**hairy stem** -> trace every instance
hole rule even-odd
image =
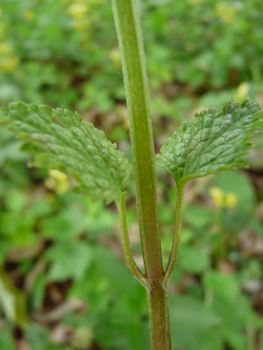
[[[153,140],[150,116],[150,102],[142,37],[136,0],[112,0],[113,10],[122,61],[123,72],[127,98],[127,102],[130,120],[130,130],[132,145],[136,186],[137,209],[139,225],[146,276],[148,280],[162,278],[164,273],[162,261],[157,204],[156,176],[155,169]]]
[[[178,186],[176,202],[175,220],[174,225],[174,234],[172,250],[169,259],[167,267],[165,272],[164,283],[166,283],[172,274],[173,271],[178,260],[180,244],[181,229],[182,217],[182,210],[184,193],[184,189],[185,185],[183,184],[179,184]]]
[[[156,174],[155,172],[154,151],[151,120],[150,119],[150,112],[149,93],[147,81],[145,60],[144,56],[143,45],[136,0],[112,0],[113,10],[120,48],[130,121],[130,130],[133,154],[136,189],[137,209],[143,256],[145,266],[146,284],[144,279],[143,281],[147,290],[149,308],[152,350],[171,350],[171,343],[169,313],[166,290],[163,281],[164,275],[162,259],[157,206]],[[123,239],[123,248],[127,263],[131,264],[132,273],[139,274],[131,257],[130,248],[126,249],[129,244],[128,239],[127,229],[124,228]],[[119,212],[121,212],[123,203],[118,203]],[[124,220],[122,214],[120,219]]]
[[[166,291],[162,278],[161,280],[151,281],[148,285],[147,291],[148,299],[149,310],[150,320],[151,342],[151,350],[171,350],[170,320],[169,315],[169,311],[168,300]]]

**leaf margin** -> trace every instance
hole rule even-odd
[[[245,99],[242,103],[227,101],[223,107],[206,109],[202,110],[198,113],[195,113],[195,119],[190,121],[184,122],[182,126],[178,130],[174,132],[171,138],[169,138],[161,148],[160,153],[156,157],[156,164],[169,172],[175,179],[177,186],[184,185],[191,180],[196,178],[218,173],[227,170],[233,170],[242,167],[247,167],[247,163],[243,158],[253,146],[249,140],[253,134],[255,134],[257,130],[255,129],[256,123],[261,119],[258,115],[262,110],[259,106],[259,104],[249,100],[250,99]],[[201,123],[206,116],[210,115],[217,117],[224,113],[232,114],[237,110],[243,110],[243,115],[245,111],[244,108],[251,109],[251,118],[250,129],[246,131],[246,135],[240,143],[237,154],[232,164],[218,167],[217,171],[211,170],[208,169],[204,174],[189,175],[184,176],[185,168],[182,176],[178,176],[171,165],[167,156],[172,158],[172,151],[170,151],[170,156],[168,151],[176,147],[176,138],[183,137],[186,130],[193,127],[196,124],[201,121]],[[187,158],[190,151],[187,149]],[[202,142],[209,141],[201,139]],[[241,116],[241,118],[245,118],[245,116]],[[190,146],[193,139],[191,139]]]
[[[124,192],[124,188],[129,178],[132,166],[121,151],[117,150],[117,146],[106,138],[104,132],[94,127],[92,123],[83,120],[79,114],[66,109],[59,108],[53,109],[46,105],[26,104],[22,102],[13,102],[4,108],[0,108],[0,124],[7,124],[7,129],[16,135],[16,138],[24,141],[20,149],[25,152],[30,154],[31,158],[28,164],[30,167],[35,166],[58,170],[70,176],[80,184],[72,190],[85,195],[90,195],[93,199],[104,198],[108,204],[119,199]],[[70,164],[66,164],[63,154],[67,147],[70,152],[69,144],[72,146],[72,152],[78,159],[80,156],[76,150],[83,153],[85,147],[86,155],[94,162],[93,167],[88,165],[88,161],[82,165],[82,169],[86,166],[87,169],[94,172],[94,168],[108,170],[107,176],[98,173],[93,176],[89,172],[81,174],[76,168],[81,168],[81,164],[74,163]],[[114,190],[105,188],[103,190],[103,184],[106,186],[105,178],[111,179]],[[42,135],[37,131],[42,128],[44,132]],[[92,184],[92,177],[96,185]],[[70,136],[73,137],[70,143]],[[63,148],[63,143],[67,146]],[[86,140],[82,137],[86,136]]]

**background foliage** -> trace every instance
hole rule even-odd
[[[118,222],[115,206],[109,205],[105,210],[102,202],[70,193],[71,180],[59,172],[26,168],[27,156],[17,151],[21,143],[0,127],[0,301],[1,307],[0,330],[0,348],[8,350],[90,350],[149,349],[147,306],[145,292],[130,275],[123,263],[118,234]],[[262,273],[263,251],[263,139],[259,134],[252,139],[256,146],[247,158],[251,169],[238,172],[229,171],[217,176],[192,181],[187,188],[181,250],[178,266],[169,285],[172,333],[174,350],[261,350],[263,346],[263,290]],[[0,7],[0,102],[3,107],[9,102],[18,100],[28,103],[44,103],[54,107],[76,109],[84,119],[92,122],[132,160],[128,134],[129,128],[119,55],[109,0],[2,0]],[[263,103],[263,4],[261,0],[226,1],[216,0],[145,0],[139,2],[143,28],[152,98],[152,111],[156,151],[180,124],[184,119],[192,119],[195,112],[203,108],[220,106],[228,100],[240,101],[248,97]],[[172,241],[172,228],[176,194],[174,182],[161,168],[157,168],[159,205],[164,259],[167,261]],[[134,204],[134,179],[129,180],[128,213],[131,241],[137,263],[142,265]]]

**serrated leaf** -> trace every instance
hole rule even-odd
[[[242,104],[227,102],[222,108],[211,108],[195,114],[195,120],[189,122],[185,122],[181,128],[169,139],[161,149],[161,154],[157,155],[157,164],[164,168],[175,178],[177,185],[180,183],[185,183],[195,178],[217,173],[223,170],[229,170],[246,166],[246,162],[242,158],[252,146],[248,141],[255,131],[254,127],[258,118],[256,116],[260,110],[259,105],[246,99]]]
[[[83,121],[78,113],[74,113],[68,110],[59,109],[53,109],[44,105],[28,105],[21,103],[11,103],[8,108],[2,108],[0,111],[0,123],[4,123],[9,125],[9,130],[15,133],[17,137],[26,141],[22,149],[31,155],[32,159],[29,165],[44,167],[59,170],[73,177],[80,184],[75,190],[81,193],[90,195],[94,198],[105,198],[107,202],[111,202],[119,198],[130,175],[131,166],[125,158],[122,152],[116,150],[116,145],[107,140],[103,132],[95,128],[91,123]]]

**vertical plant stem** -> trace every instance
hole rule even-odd
[[[164,275],[161,250],[157,204],[156,175],[155,171],[154,152],[152,129],[150,117],[150,102],[142,37],[136,0],[112,0],[114,16],[120,49],[127,99],[130,121],[130,130],[134,163],[134,168],[136,188],[137,209],[143,256],[145,265],[146,285],[149,306],[152,350],[171,350],[171,345],[169,312],[166,292],[163,281]],[[126,260],[131,261],[130,251],[125,252],[128,240],[128,235],[126,231],[123,236],[124,242],[124,252],[127,256]]]
[[[122,61],[123,72],[127,98],[127,102],[130,120],[130,130],[132,145],[136,186],[137,209],[143,256],[145,267],[145,272],[147,279],[152,280],[163,278],[163,268],[161,250],[157,204],[156,175],[155,169],[153,139],[150,115],[150,102],[142,37],[136,0],[112,0],[112,5]]]
[[[148,296],[148,300],[150,320],[151,342],[151,350],[171,350],[170,320],[169,315],[169,310],[167,294],[162,280],[155,281],[150,281],[147,292]]]

